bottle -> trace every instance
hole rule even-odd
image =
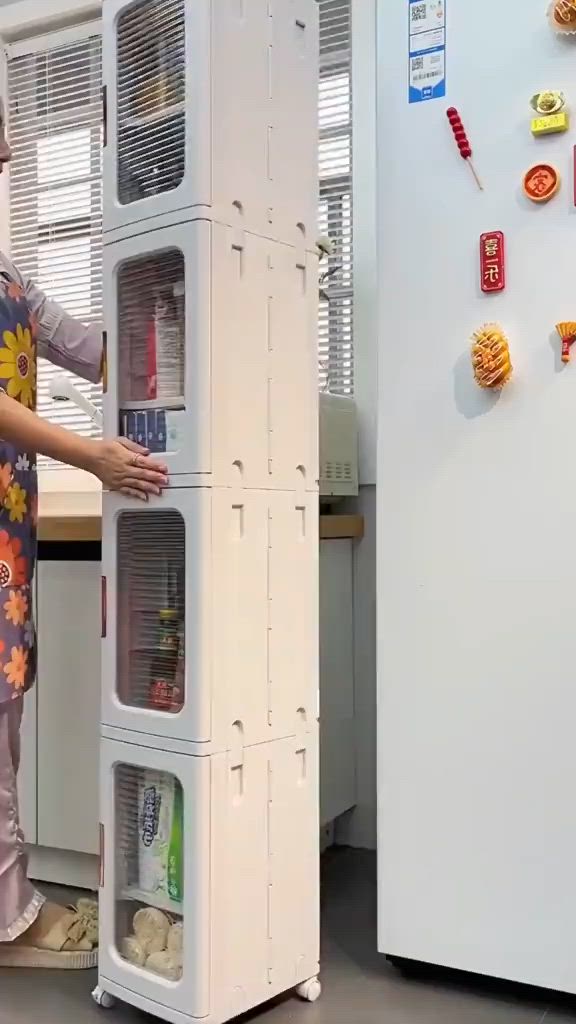
[[[178,614],[176,610],[171,608],[161,608],[159,612],[159,622],[158,637],[155,652],[151,664],[151,674],[149,696],[150,706],[163,711],[172,711],[174,704],[177,660],[178,656]]]
[[[175,674],[175,684],[173,696],[173,706],[172,710],[176,712],[181,710],[183,705],[185,688],[185,631],[184,622],[181,620],[178,630],[178,644]]]
[[[147,330],[147,391],[146,395],[148,401],[157,399],[157,376],[156,353],[156,338],[155,323],[153,319],[149,324]]]
[[[167,892],[170,898],[178,903],[182,903],[184,896],[183,886],[184,868],[184,819],[183,792],[180,782],[175,778],[174,783],[174,792],[172,814],[172,824],[168,851],[167,874]]]

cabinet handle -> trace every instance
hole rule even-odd
[[[104,328],[102,332],[102,365],[101,369],[103,394],[106,394],[108,386],[108,371],[107,348],[107,332]]]
[[[101,578],[101,638],[104,639],[107,634],[107,581],[104,575]]]
[[[100,822],[99,829],[99,887],[103,890],[105,881],[105,834],[104,825]]]
[[[107,147],[107,116],[108,112],[107,107],[107,87],[105,84],[102,88],[102,112],[103,134],[103,147]]]

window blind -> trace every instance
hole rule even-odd
[[[322,289],[325,297],[320,299],[319,314],[319,377],[321,389],[340,394],[352,394],[354,388],[353,329],[352,159],[351,15],[351,0],[318,0],[320,20],[319,135],[319,167],[320,187],[319,234],[330,236],[334,252],[321,266],[328,275]]]
[[[8,60],[8,107],[9,137],[13,153],[10,175],[10,212],[11,258],[21,271],[71,314],[84,322],[100,320],[102,312],[102,173],[101,40],[99,35],[89,35],[72,42],[16,56]],[[88,436],[97,436],[98,430],[87,415],[70,402],[54,402],[50,396],[50,381],[63,371],[42,360],[38,367],[38,412],[49,420]],[[77,386],[98,408],[101,404],[101,387],[69,375]]]

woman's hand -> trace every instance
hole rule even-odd
[[[100,479],[106,488],[147,502],[149,495],[159,495],[168,484],[167,467],[151,458],[146,449],[131,441],[122,438],[114,441],[93,441],[89,470]]]

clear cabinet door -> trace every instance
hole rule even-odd
[[[103,7],[103,75],[105,92],[104,203],[103,229],[106,235],[148,219],[175,214],[184,209],[209,204],[211,195],[210,152],[211,97],[210,80],[211,55],[210,0],[105,0]]]
[[[164,1006],[192,1018],[203,1018],[209,1014],[209,988],[210,814],[210,759],[174,755],[133,744],[104,740],[101,749],[101,840],[102,844],[99,965],[101,979],[138,993],[156,1006]]]
[[[174,190],[183,181],[185,161],[185,124],[186,116],[185,93],[185,0],[139,0],[126,8],[117,19],[116,105],[117,173],[117,194],[119,204],[123,206]]]
[[[121,408],[152,402],[166,408],[184,408],[185,353],[185,270],[183,253],[177,247],[154,253],[149,253],[127,260],[119,269],[117,280],[118,298],[118,333],[122,343],[119,353],[119,396]]]
[[[191,743],[209,741],[211,730],[211,686],[208,652],[204,639],[210,606],[210,491],[198,488],[169,489],[148,505],[120,495],[105,494],[103,505],[103,572],[105,580],[105,623],[102,656],[102,720],[104,725],[141,734]]]
[[[160,229],[106,246],[104,250],[104,280],[107,338],[107,387],[103,402],[105,436],[124,436],[165,457],[170,476],[209,472],[211,463],[210,322],[211,227],[206,221],[197,221],[169,229]]]
[[[183,793],[180,781],[171,773],[153,768],[144,768],[126,764],[116,764],[114,771],[116,844],[115,849],[115,917],[114,928],[116,951],[122,959],[145,971],[177,983],[182,978],[184,932],[184,877],[185,831]]]
[[[185,583],[186,547],[185,524],[181,513],[175,510],[155,511],[123,512],[118,517],[117,544],[117,631],[117,696],[121,703],[129,707],[142,708],[175,715],[181,711],[185,701]]]

